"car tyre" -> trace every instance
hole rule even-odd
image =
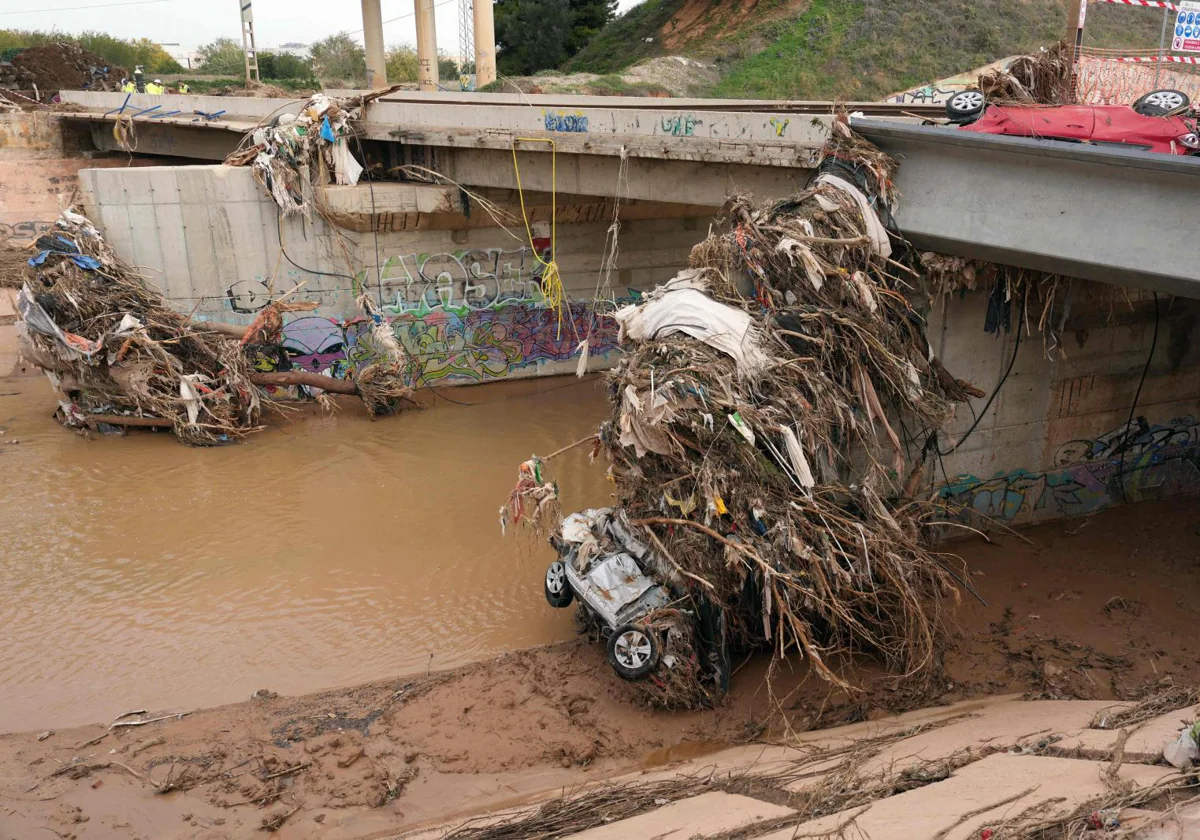
[[[626,680],[636,680],[651,672],[658,664],[661,648],[661,643],[656,633],[644,624],[624,624],[612,632],[607,643],[607,654],[610,664],[618,676]]]
[[[986,99],[982,91],[975,89],[967,89],[953,94],[947,99],[945,104],[947,117],[952,122],[960,124],[966,124],[974,121],[982,115],[986,107]]]
[[[1190,98],[1181,91],[1170,89],[1163,89],[1150,92],[1138,99],[1132,106],[1133,110],[1142,116],[1162,116],[1183,108],[1187,108],[1190,104]]]
[[[559,609],[568,607],[573,601],[574,595],[566,576],[565,566],[562,560],[555,560],[547,569],[544,581],[544,591],[546,599],[551,606]]]

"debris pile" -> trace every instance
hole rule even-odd
[[[390,89],[344,99],[333,99],[320,92],[311,97],[297,115],[286,113],[278,115],[266,125],[258,127],[248,134],[249,146],[244,144],[226,159],[226,165],[251,166],[255,177],[285,215],[299,214],[308,217],[311,209],[311,189],[312,185],[329,183],[352,185],[357,183],[363,168],[350,151],[349,139],[353,134],[351,123],[359,117],[365,104],[387,93]]]
[[[1007,69],[994,69],[980,75],[978,81],[979,89],[985,94],[987,101],[995,103],[1056,105],[1072,103],[1071,83],[1072,63],[1072,47],[1065,41],[1061,41],[1036,53],[1019,57],[1013,61]]]
[[[922,476],[922,460],[910,465],[901,435],[926,434],[953,418],[954,403],[981,393],[951,375],[931,351],[914,298],[922,280],[907,244],[884,229],[893,195],[893,162],[836,120],[821,172],[810,188],[784,201],[757,207],[744,197],[733,197],[710,237],[693,249],[690,269],[616,314],[626,355],[608,376],[612,418],[600,428],[598,448],[607,454],[619,505],[657,555],[675,599],[668,609],[701,617],[714,608],[729,650],[771,646],[779,656],[798,651],[827,682],[850,689],[838,672],[840,656],[859,653],[875,656],[906,677],[933,675],[941,599],[958,597],[964,578],[945,556],[930,552],[922,536],[937,510],[912,498]],[[542,528],[554,526],[545,500],[547,481],[535,479],[509,500],[508,515]],[[653,700],[664,705],[700,705],[713,691],[705,685],[682,687],[662,673],[645,684]],[[729,668],[706,669],[718,682]]]
[[[102,56],[71,43],[55,43],[23,49],[11,59],[11,66],[0,79],[0,86],[23,90],[36,89],[43,99],[59,90],[117,90],[121,79],[130,74],[126,68],[109,64]]]
[[[38,238],[19,264],[11,259],[14,249],[8,249],[0,265],[5,273],[0,285],[18,285],[14,278],[19,270],[20,353],[45,371],[60,395],[59,419],[69,426],[106,431],[132,426],[170,428],[179,440],[192,445],[213,445],[237,440],[258,429],[264,398],[257,385],[302,385],[328,392],[361,396],[371,414],[391,413],[412,400],[412,392],[401,378],[404,373],[385,345],[379,349],[384,361],[363,370],[361,382],[297,371],[254,373],[249,358],[267,343],[279,344],[282,313],[309,306],[272,301],[249,330],[237,326],[196,322],[173,309],[159,291],[118,258],[93,225],[83,216],[67,209],[52,231]]]

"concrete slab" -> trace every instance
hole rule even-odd
[[[985,824],[1043,803],[1047,809],[1069,810],[1079,803],[1108,791],[1103,780],[1106,763],[1028,755],[996,754],[957,770],[949,779],[873,803],[868,808],[838,813],[764,836],[763,840],[790,840],[796,835],[817,835],[833,831],[855,816],[857,835],[879,840],[934,840],[966,840],[977,835],[979,829]],[[1125,764],[1119,777],[1145,787],[1174,772],[1172,768]]]
[[[675,802],[648,813],[573,835],[578,840],[629,840],[633,838],[654,838],[658,840],[684,840],[695,837],[706,837],[742,829],[767,820],[782,818],[794,813],[791,809],[743,796],[721,792],[712,792]]]

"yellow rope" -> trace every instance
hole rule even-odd
[[[535,258],[543,267],[541,282],[541,292],[547,305],[557,313],[558,338],[561,338],[561,330],[565,298],[565,292],[556,258],[556,149],[554,139],[515,137],[512,141],[512,154],[523,220],[530,246]],[[534,142],[549,143],[551,150],[551,214],[550,261],[544,260],[535,244],[525,204],[516,146],[516,142]]]

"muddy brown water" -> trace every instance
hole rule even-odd
[[[281,421],[240,445],[208,450],[186,448],[164,433],[85,440],[50,419],[56,400],[44,379],[0,380],[0,668],[0,731],[21,731],[108,720],[130,709],[191,709],[244,699],[259,688],[293,694],[462,664],[504,651],[572,637],[570,612],[549,609],[541,590],[550,548],[500,533],[497,511],[515,482],[518,464],[535,452],[544,455],[591,432],[607,412],[600,381],[556,378],[449,390],[448,396],[480,404],[462,407],[439,399],[431,409],[373,422],[349,401],[332,417],[309,412]],[[576,507],[606,504],[610,486],[583,446],[554,461],[564,503]]]

